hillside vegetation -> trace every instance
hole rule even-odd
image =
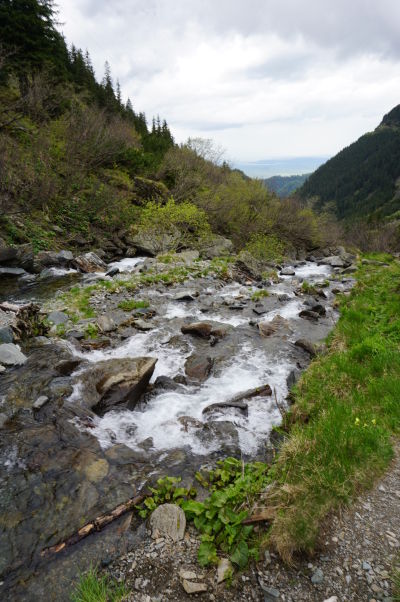
[[[176,232],[176,224],[182,231],[189,208],[195,225],[190,243],[200,236],[218,233],[232,238],[238,250],[252,237],[266,234],[279,239],[289,254],[297,248],[313,248],[331,243],[337,234],[330,217],[317,215],[294,200],[281,203],[257,181],[249,179],[227,165],[209,140],[189,139],[186,144],[176,145],[166,120],[155,117],[149,127],[144,111],[137,111],[129,99],[124,103],[118,81],[114,82],[107,62],[102,82],[97,82],[88,52],[68,46],[57,30],[55,5],[49,0],[32,0],[27,3],[14,0],[0,6],[0,38],[2,42],[0,54],[0,235],[8,245],[32,241],[36,250],[77,244],[101,247],[106,239],[147,228],[155,230],[162,216],[164,229]],[[182,239],[174,235],[175,249],[189,245],[187,233]],[[172,197],[175,203],[173,212],[159,212]],[[181,210],[183,219],[176,219]]]
[[[280,198],[285,198],[291,195],[295,191],[302,186],[309,176],[311,174],[301,174],[303,175],[281,176],[273,176],[269,178],[264,179],[263,182],[267,189],[277,194]]]
[[[297,192],[300,199],[313,201],[313,206],[317,211],[331,209],[339,219],[352,219],[368,216],[371,221],[395,216],[400,209],[400,104],[384,117],[380,125],[372,132],[365,134],[358,140],[344,149],[314,172]]]

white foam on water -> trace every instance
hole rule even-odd
[[[318,265],[315,263],[307,263],[306,265],[300,266],[294,268],[296,273],[295,276],[300,277],[306,279],[316,279],[329,276],[332,272],[332,268],[327,265]]]
[[[135,270],[138,265],[144,262],[145,258],[141,257],[137,257],[133,258],[125,258],[118,261],[112,262],[108,265],[108,269],[118,268],[121,273],[129,273]]]
[[[55,277],[59,277],[64,276],[70,274],[74,274],[78,273],[78,270],[70,268],[63,268],[51,267],[44,270],[42,270],[46,273],[42,277],[42,278]],[[39,277],[41,276],[40,274]]]
[[[261,350],[252,350],[250,345],[246,344],[228,366],[223,369],[220,375],[212,376],[201,386],[185,386],[182,390],[162,392],[148,402],[145,407],[139,410],[113,411],[98,419],[94,428],[91,432],[97,436],[102,446],[106,447],[115,442],[123,443],[136,450],[140,448],[140,443],[151,437],[154,449],[158,451],[187,446],[196,454],[206,454],[219,446],[218,438],[205,442],[196,435],[199,429],[184,428],[178,419],[184,415],[203,422],[203,409],[213,403],[226,401],[241,392],[267,383],[277,391],[278,399],[283,399],[287,392],[286,379],[291,367],[283,358],[278,362],[276,358],[272,360]],[[247,418],[225,415],[215,420],[233,420],[238,431],[240,446],[244,454],[254,453],[267,436],[273,425],[278,424],[281,418],[272,397],[261,397],[248,401],[249,413]]]

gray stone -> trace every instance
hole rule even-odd
[[[317,568],[314,572],[311,577],[311,582],[315,585],[323,583],[324,577],[323,573],[321,569]]]
[[[22,365],[27,361],[27,357],[22,353],[17,345],[10,343],[0,344],[0,363],[1,363],[7,366],[11,366]]]
[[[188,301],[190,302],[195,300],[195,296],[197,296],[197,292],[195,291],[187,291],[176,294],[173,298],[174,301]]]
[[[370,571],[372,568],[370,564],[371,563],[369,563],[365,561],[363,561],[362,566],[363,570],[366,571]]]
[[[281,276],[282,275],[292,276],[295,275],[295,270],[291,267],[284,267],[280,272]]]
[[[150,525],[152,532],[152,537],[168,537],[174,541],[178,541],[183,539],[185,533],[186,523],[185,513],[179,506],[172,504],[162,504],[155,509],[150,518]]]
[[[213,361],[210,357],[200,354],[194,353],[186,360],[185,365],[185,374],[190,378],[201,382],[206,380],[209,375],[213,365]]]
[[[306,339],[297,339],[294,344],[308,353],[311,357],[315,357],[316,355],[316,349],[314,344],[310,341]]]
[[[131,240],[132,245],[136,248],[139,253],[143,253],[155,257],[159,254],[171,251],[177,248],[181,235],[177,228],[172,228],[167,232],[152,230],[142,231],[133,236]]]
[[[188,594],[194,594],[204,592],[208,591],[207,590],[207,586],[205,583],[197,582],[192,582],[185,579],[183,579],[182,582],[183,587]]]
[[[13,343],[14,339],[14,334],[12,328],[9,326],[5,326],[1,327],[0,325],[0,343]]]
[[[235,266],[239,272],[243,273],[246,276],[254,280],[261,281],[263,278],[264,272],[268,269],[268,265],[261,261],[257,259],[247,251],[241,251],[238,256],[238,258],[235,263]]]
[[[7,276],[13,276],[18,277],[23,275],[27,273],[26,272],[25,270],[21,268],[5,267],[0,267],[0,276],[4,275]]]
[[[339,256],[330,256],[332,257],[327,257],[322,260],[321,263],[328,265],[334,268],[336,267],[341,268],[347,267],[346,266],[346,264],[344,260]]]
[[[33,409],[37,410],[43,407],[49,400],[50,399],[46,396],[39,396],[33,404]]]
[[[208,259],[212,259],[216,257],[229,255],[233,252],[234,248],[233,244],[231,240],[220,236],[215,236],[210,240],[203,244],[200,250],[202,257]]]
[[[22,268],[27,271],[31,271],[33,268],[34,253],[33,252],[33,245],[29,243],[13,247],[7,246],[0,247],[0,265],[4,265],[10,267]]]
[[[2,429],[7,421],[8,419],[8,418],[7,414],[3,413],[0,413],[0,429]]]
[[[98,317],[96,322],[98,327],[100,331],[104,333],[113,331],[118,327],[112,317],[106,314],[104,314]]]
[[[259,578],[259,583],[262,590],[264,594],[264,602],[276,602],[280,597],[280,591],[275,588],[266,584],[260,579]]]
[[[69,318],[67,314],[63,312],[59,311],[53,311],[48,314],[48,321],[52,323],[56,326],[67,323],[69,320]]]
[[[148,331],[154,329],[154,326],[150,324],[144,320],[140,319],[136,319],[133,323],[133,326],[137,329],[143,331]]]
[[[120,273],[120,271],[118,267],[113,267],[115,268],[112,268],[108,271],[106,272],[106,276],[112,277]]]

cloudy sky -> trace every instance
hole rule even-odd
[[[178,143],[190,136],[212,138],[226,149],[228,158],[233,161],[251,161],[276,157],[330,156],[378,124],[384,113],[400,102],[400,0],[58,0],[61,28],[68,42],[89,50],[98,76],[102,76],[105,59],[110,62],[113,76],[120,80],[124,97],[130,96],[137,111],[144,110],[148,117],[158,113],[167,120]]]

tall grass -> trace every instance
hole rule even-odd
[[[72,602],[119,602],[128,594],[124,584],[121,584],[111,580],[108,576],[100,575],[99,574],[96,568],[92,568],[86,573],[81,575],[78,583],[70,598]]]
[[[390,267],[368,265],[359,267],[357,283],[350,296],[341,298],[341,318],[328,343],[328,353],[314,361],[295,389],[295,403],[288,418],[289,434],[273,469],[275,484],[270,499],[277,512],[270,531],[269,539],[284,559],[290,561],[294,553],[301,551],[311,551],[315,546],[322,521],[329,513],[350,500],[358,491],[371,485],[376,477],[384,471],[393,455],[391,438],[400,432],[400,265],[398,261],[384,256]]]

